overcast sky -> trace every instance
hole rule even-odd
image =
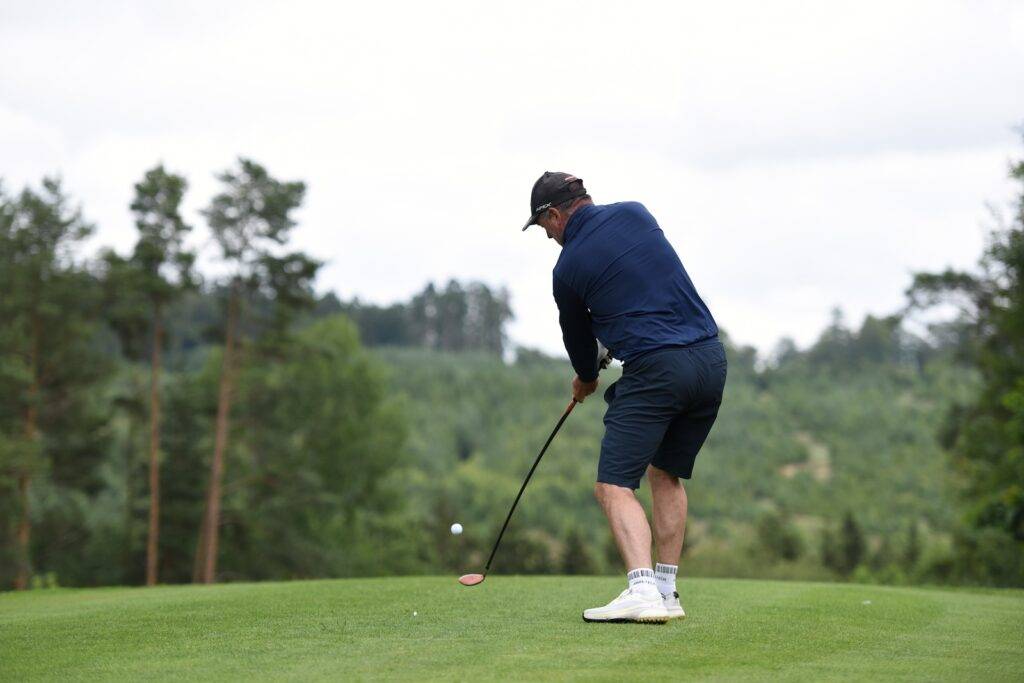
[[[768,351],[782,335],[804,346],[814,340],[838,304],[852,321],[897,309],[914,270],[972,266],[983,245],[989,203],[1006,208],[1015,189],[1006,179],[1008,160],[1024,155],[1018,126],[1024,123],[1024,2],[743,3],[419,2],[54,2],[0,0],[0,174],[9,192],[57,171],[99,229],[93,243],[128,250],[136,238],[128,209],[134,181],[159,161],[190,179],[186,216],[197,226],[196,245],[208,243],[198,211],[217,189],[213,176],[242,154],[258,161],[279,179],[307,181],[308,192],[293,243],[326,261],[317,289],[382,303],[408,298],[429,280],[476,279],[510,289],[517,318],[510,330],[516,342],[556,352],[562,349],[549,282],[558,247],[537,228],[522,234],[531,184],[544,169],[580,175],[597,203],[641,200],[656,216],[719,323],[735,339]]]

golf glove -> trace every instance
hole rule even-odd
[[[606,369],[610,364],[612,360],[612,356],[609,350],[597,339],[597,357],[599,369]]]

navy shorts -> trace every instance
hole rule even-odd
[[[715,422],[722,399],[727,373],[727,361],[723,345],[717,337],[685,347],[670,347],[650,352],[625,364],[622,377],[605,391],[604,397],[608,405],[604,420],[606,431],[602,441],[597,481],[637,489],[648,466],[653,465],[678,477],[689,479],[698,453]]]

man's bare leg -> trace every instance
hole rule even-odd
[[[651,568],[651,532],[645,512],[631,489],[624,487],[598,482],[595,486],[595,495],[607,517],[614,537],[628,571],[640,568]]]
[[[605,606],[584,610],[582,618],[586,621],[622,621],[663,622],[673,618],[658,588],[651,562],[651,531],[643,508],[630,488],[601,483],[595,485],[595,494],[606,515],[627,569],[627,580],[630,588]]]
[[[687,496],[681,480],[667,472],[652,465],[647,469],[647,477],[651,488],[653,503],[653,523],[658,562],[669,565],[678,565],[683,545],[687,514]]]

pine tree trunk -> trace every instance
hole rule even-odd
[[[150,411],[149,471],[150,504],[146,562],[146,586],[156,585],[158,580],[158,557],[160,502],[160,475],[159,471],[160,425],[161,411],[159,385],[161,369],[161,357],[163,328],[162,323],[162,313],[160,305],[156,303],[154,310],[153,344],[151,364]]]
[[[124,449],[122,466],[124,494],[123,511],[123,533],[121,553],[121,567],[122,581],[132,574],[133,562],[132,553],[133,541],[132,534],[134,505],[133,486],[133,472],[136,456],[133,452],[134,446],[138,443],[139,423],[134,417],[129,420],[127,442],[129,446]],[[135,372],[130,372],[133,389],[133,397],[141,396],[143,392]]]
[[[237,285],[233,285],[229,299],[227,328],[219,391],[215,438],[215,450],[211,464],[210,479],[203,526],[200,535],[200,551],[197,555],[198,583],[211,583],[215,580],[218,544],[221,495],[221,482],[228,439],[229,421],[233,384],[233,370],[235,342],[239,303],[239,294]]]
[[[192,579],[193,583],[199,583],[201,580],[203,567],[205,566],[205,554],[207,531],[207,513],[206,515],[205,505],[200,522],[193,567],[193,575]]]
[[[31,571],[29,555],[30,531],[29,516],[30,510],[28,494],[30,475],[24,471],[18,476],[18,487],[22,510],[17,530],[18,558],[18,568],[14,583],[15,590],[25,590],[28,586]]]
[[[14,583],[15,590],[23,590],[27,588],[31,574],[30,539],[31,532],[29,490],[31,479],[31,471],[27,465],[18,475],[18,488],[21,505],[21,517],[19,521],[16,534],[18,550],[18,567]],[[33,316],[30,355],[30,365],[32,380],[28,396],[28,405],[25,416],[25,438],[30,447],[38,440],[38,408],[37,403],[40,390],[40,383],[38,365],[41,324],[37,316]]]

